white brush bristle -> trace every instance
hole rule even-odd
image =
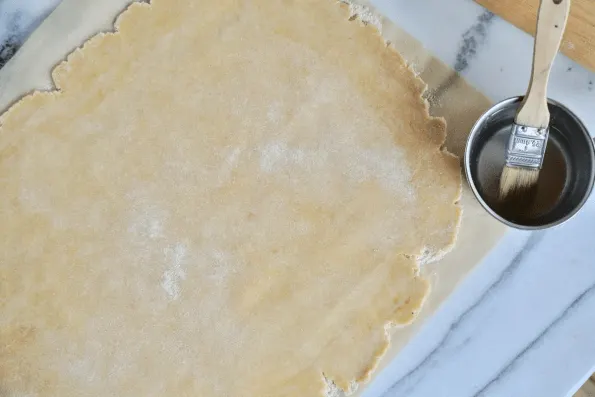
[[[499,190],[500,199],[502,199],[515,191],[515,194],[527,192],[535,186],[539,177],[539,169],[531,169],[505,166],[502,173],[500,181],[500,192]]]

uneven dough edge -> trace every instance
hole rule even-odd
[[[134,2],[125,9],[116,19],[113,32],[101,32],[90,38],[67,56],[65,60],[53,68],[51,75],[55,90],[49,91],[34,91],[24,96],[7,109],[0,117],[0,133],[2,133],[2,125],[14,116],[18,119],[20,107],[31,103],[42,102],[46,96],[59,96],[62,90],[67,89],[69,73],[71,69],[84,66],[85,62],[92,60],[94,50],[104,44],[104,40],[112,36],[116,36],[128,29],[132,29],[131,22],[134,18],[151,9],[153,5],[142,3]],[[435,117],[430,114],[430,104],[423,96],[427,89],[427,85],[413,70],[393,46],[387,45],[387,51],[391,51],[412,76],[415,83],[420,103],[428,120],[433,122],[435,126],[433,139],[435,143],[436,155],[444,156],[445,160],[454,166],[459,167],[459,158],[447,150],[444,146],[446,139],[446,120],[441,117]],[[355,383],[366,382],[377,367],[380,360],[387,350],[390,343],[390,322],[385,325],[386,344],[378,350],[371,363],[363,370],[359,376],[348,383],[340,381],[336,383],[337,387],[343,390],[348,390]],[[462,178],[459,174],[458,192],[452,199],[452,204],[457,216],[457,222],[450,235],[450,240],[449,244],[432,253],[432,261],[436,260],[451,251],[455,244],[461,221],[462,208],[459,203],[462,192]],[[401,252],[399,256],[416,257],[418,266],[420,265],[419,256],[423,253]],[[380,32],[376,27],[359,20],[368,29],[373,29],[379,40],[382,40]],[[354,15],[349,15],[348,5],[342,3],[339,7],[343,9],[348,18],[352,19]],[[429,287],[425,296],[421,301],[418,310],[422,307],[430,292]],[[333,379],[326,379],[322,373],[323,379],[334,383]],[[4,146],[0,144],[0,156]],[[323,389],[320,395],[324,395]],[[11,137],[7,137],[9,142]],[[415,320],[415,316],[411,321]]]
[[[87,57],[92,59],[93,51],[109,43],[109,39],[115,37],[128,30],[133,30],[134,18],[142,17],[142,13],[150,11],[160,0],[152,0],[150,4],[133,0],[133,2],[118,15],[114,22],[113,31],[100,32],[91,37],[67,55],[65,59],[54,67],[51,73],[51,78],[55,89],[49,91],[35,90],[17,100],[0,115],[0,134],[2,131],[2,127],[9,118],[18,114],[18,110],[29,102],[43,101],[46,96],[59,96],[63,90],[67,89],[69,73],[72,69],[84,67]],[[460,168],[460,159],[445,147],[447,132],[447,123],[443,117],[431,116],[430,111],[430,103],[424,96],[429,87],[394,47],[385,41],[386,48],[411,75],[419,96],[419,103],[423,107],[426,118],[435,125],[433,138],[436,148],[445,159]],[[457,194],[451,200],[457,214],[457,223],[451,233],[450,241],[444,246],[433,250],[429,247],[430,252],[423,252],[415,253],[407,252],[401,253],[407,256],[413,255],[421,259],[421,264],[437,261],[451,251],[456,242],[461,219],[462,209],[459,203],[462,193],[462,176],[460,176]],[[359,24],[366,29],[372,29],[377,38],[384,41],[378,26],[367,22],[360,17],[352,7],[358,1],[350,0],[336,0],[337,6],[347,14],[347,19]],[[367,10],[366,6],[360,7]]]
[[[358,21],[364,27],[374,30],[379,39],[385,42],[387,50],[393,53],[414,79],[419,100],[423,107],[426,118],[435,123],[435,141],[437,150],[452,166],[460,169],[460,158],[449,150],[445,145],[447,134],[447,123],[444,117],[432,116],[430,112],[430,104],[425,95],[429,88],[427,83],[416,73],[411,64],[407,63],[403,57],[394,46],[384,40],[377,24],[371,24],[361,18],[351,6],[357,4],[357,0],[339,0],[343,9],[347,10],[350,20]],[[385,323],[385,345],[377,353],[368,367],[363,371],[361,376],[352,380],[349,384],[337,382],[323,375],[323,379],[328,386],[337,388],[338,390],[327,391],[325,396],[336,397],[334,393],[341,392],[347,396],[355,392],[359,384],[364,384],[370,381],[372,375],[376,370],[381,360],[388,350],[390,346],[391,330],[397,328],[408,326],[416,320],[417,314],[408,323],[397,325],[390,322]],[[419,272],[421,265],[437,261],[452,251],[456,243],[462,220],[462,209],[460,202],[462,195],[462,173],[459,173],[459,181],[456,195],[451,200],[457,215],[456,224],[451,234],[450,242],[445,246],[435,251],[427,253],[418,253],[415,257]],[[431,292],[431,285],[428,281],[428,288],[416,311],[418,313],[427,300]],[[401,255],[410,258],[412,253],[401,253]],[[372,13],[375,11],[367,9]],[[366,6],[361,6],[366,10]]]
[[[437,126],[434,130],[435,135],[434,139],[437,149],[447,162],[460,169],[460,163],[461,159],[455,154],[449,151],[445,145],[447,137],[447,123],[445,118],[431,115],[430,110],[430,104],[427,95],[429,89],[428,85],[419,75],[414,69],[413,65],[407,62],[391,43],[386,41],[382,36],[380,22],[374,21],[373,15],[377,15],[376,11],[365,5],[360,5],[358,0],[336,0],[340,5],[348,14],[348,19],[358,23],[363,27],[373,30],[380,40],[383,40],[388,51],[395,55],[400,65],[406,69],[411,75],[416,85],[417,93],[420,103],[423,107],[426,118]],[[462,219],[462,209],[460,202],[462,195],[462,169],[459,178],[458,189],[456,194],[452,199],[452,203],[455,207],[457,215],[457,222],[451,235],[451,239],[449,243],[435,251],[418,253],[416,258],[419,265],[438,261],[452,250],[456,243]],[[361,15],[357,13],[363,11],[367,15]],[[411,253],[404,253],[405,257],[411,255]],[[373,19],[370,23],[369,19]]]

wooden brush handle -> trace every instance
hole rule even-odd
[[[550,71],[555,57],[559,49],[569,14],[571,0],[541,0],[538,16],[534,48],[532,74],[528,90],[520,110],[517,114],[515,120],[517,124],[534,127],[543,128],[548,127],[550,116],[547,105],[547,87]]]

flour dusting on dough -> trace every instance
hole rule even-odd
[[[146,245],[150,241],[156,240],[164,237],[164,223],[167,218],[167,212],[155,204],[150,202],[147,198],[148,192],[141,190],[135,190],[127,194],[127,198],[130,204],[130,212],[131,220],[128,227],[128,232],[132,235],[135,242]]]
[[[164,255],[166,259],[167,267],[163,275],[161,285],[168,297],[172,300],[176,300],[180,297],[181,289],[180,282],[186,279],[186,273],[182,266],[187,255],[187,248],[185,244],[177,243],[164,249]]]
[[[229,149],[224,152],[222,156],[224,159],[221,166],[219,173],[219,185],[222,185],[229,181],[232,175],[233,170],[237,167],[242,151],[241,147],[234,147],[236,148]]]
[[[219,249],[212,249],[209,253],[209,258],[210,268],[207,276],[209,280],[214,281],[216,286],[222,287],[228,278],[230,274],[233,274],[235,270],[239,267],[236,263],[236,261],[230,253]]]
[[[32,390],[39,396],[121,395],[282,396],[318,396],[326,383],[326,397],[342,397],[369,379],[387,345],[386,324],[405,325],[413,321],[428,290],[428,282],[419,276],[414,258],[424,245],[437,250],[451,244],[459,212],[455,203],[461,185],[459,162],[440,151],[445,125],[431,116],[420,97],[423,85],[371,27],[362,28],[334,1],[292,2],[242,2],[222,0],[197,8],[193,0],[153,0],[150,5],[135,3],[117,19],[118,32],[98,35],[68,57],[52,74],[59,93],[37,93],[24,97],[2,117],[0,143],[10,154],[1,158],[0,211],[5,216],[0,224],[0,251],[7,254],[0,267],[0,307],[8,319],[1,333],[10,348],[0,356],[0,385],[8,378],[10,395]],[[371,25],[377,24],[364,9],[353,6],[350,12]],[[330,376],[323,384],[320,373]],[[51,222],[57,212],[61,222]]]
[[[360,184],[364,182],[374,180],[397,197],[412,202],[415,198],[415,193],[410,183],[412,175],[402,150],[396,147],[384,147],[364,148],[353,144],[351,140],[334,141],[323,138],[321,144],[314,148],[295,148],[282,141],[273,141],[258,149],[260,157],[260,168],[263,173],[286,173],[291,176],[293,168],[299,168],[310,173],[309,178],[313,180],[324,174],[326,169],[340,169],[346,175],[353,184]]]
[[[562,43],[562,48],[565,50],[574,50],[575,48],[575,44],[573,42],[564,40]]]

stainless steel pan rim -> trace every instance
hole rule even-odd
[[[571,111],[559,102],[549,99],[550,106],[557,108],[576,125],[577,133],[585,134],[588,139],[593,145],[588,145],[587,150],[581,149],[586,160],[585,167],[590,167],[587,171],[590,176],[586,186],[583,187],[582,196],[580,200],[572,205],[564,215],[548,223],[536,225],[530,225],[517,223],[503,217],[487,203],[478,187],[479,182],[474,180],[474,175],[472,170],[473,162],[478,160],[471,157],[477,146],[478,137],[482,134],[485,126],[489,126],[489,122],[493,116],[504,110],[517,106],[522,101],[522,97],[510,97],[496,104],[486,111],[476,122],[472,128],[467,140],[464,157],[464,164],[465,174],[470,187],[475,197],[485,210],[493,217],[499,221],[513,228],[524,230],[538,230],[555,226],[567,221],[573,217],[580,209],[588,199],[592,191],[595,180],[595,138],[591,138],[588,133],[586,128],[580,119]]]

